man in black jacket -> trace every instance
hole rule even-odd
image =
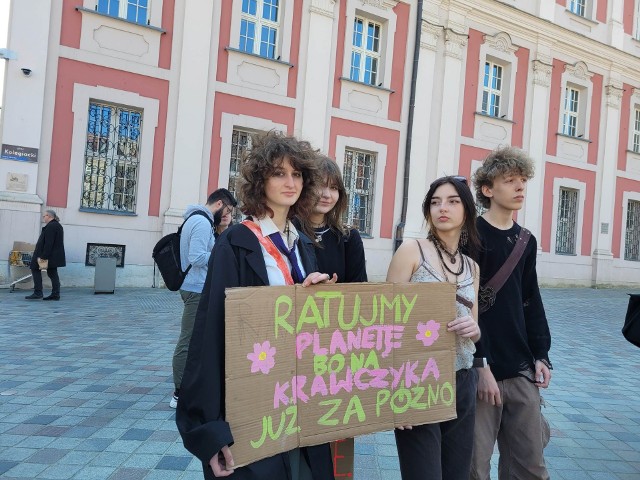
[[[34,293],[24,298],[31,300],[36,299],[51,300],[60,300],[60,283],[57,268],[66,266],[66,261],[64,247],[63,228],[55,211],[51,210],[47,210],[43,216],[43,220],[45,224],[37,241],[30,265],[32,273],[34,285]],[[46,269],[48,275],[52,284],[52,290],[51,295],[43,298],[43,288],[41,268]]]
[[[543,449],[548,439],[545,421],[541,413],[541,400],[539,389],[548,387],[551,377],[551,365],[548,354],[551,344],[551,336],[537,281],[536,266],[537,242],[532,234],[525,245],[526,232],[513,220],[514,213],[521,209],[524,201],[527,181],[534,175],[533,161],[521,150],[511,147],[503,147],[492,152],[473,176],[478,202],[488,210],[478,219],[477,224],[483,246],[478,261],[480,268],[479,320],[482,336],[476,347],[477,369],[479,376],[471,480],[490,480],[490,462],[496,440],[499,448],[498,479],[548,480],[549,476],[544,460]],[[510,272],[498,273],[515,249],[517,261]],[[515,245],[521,242],[525,248],[518,260]]]

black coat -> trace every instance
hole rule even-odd
[[[38,268],[37,257],[48,261],[48,268],[57,268],[66,266],[66,260],[64,246],[64,237],[63,228],[57,220],[52,220],[44,226],[38,239],[36,245],[30,265],[30,268]]]
[[[254,234],[244,225],[238,224],[227,229],[217,240],[210,259],[205,283],[197,312],[180,390],[176,416],[176,422],[185,447],[202,461],[206,479],[214,478],[208,462],[223,446],[233,444],[233,439],[229,424],[225,420],[224,350],[225,288],[269,285],[267,272],[259,242]],[[283,453],[256,462],[236,470],[230,478],[234,480],[285,480],[289,478],[289,454]],[[334,480],[333,468],[329,444],[301,448],[301,453],[307,457],[315,480]],[[300,234],[299,251],[306,274],[318,270],[311,242],[307,237]]]

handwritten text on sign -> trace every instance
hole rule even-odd
[[[226,293],[226,414],[235,442],[232,448],[236,465],[241,465],[301,446],[312,445],[393,428],[399,425],[415,425],[455,418],[455,389],[453,365],[455,350],[455,337],[446,331],[446,324],[455,317],[455,287],[448,284],[378,284],[368,283],[309,287],[292,286],[230,289]]]

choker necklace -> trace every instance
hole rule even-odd
[[[447,249],[437,237],[431,232],[426,237],[433,242],[439,252],[444,252],[447,256],[452,264],[456,264],[456,257],[459,252],[459,247],[452,253]]]
[[[443,273],[447,274],[444,270],[448,271],[448,272],[456,277],[456,284],[458,276],[462,274],[464,270],[464,261],[461,261],[460,269],[458,271],[454,271],[448,266],[444,260],[440,246],[438,241],[434,241],[431,237],[430,241],[431,240],[435,247],[436,252],[439,258],[441,265],[443,268]],[[449,254],[448,253],[445,249],[445,253]],[[459,252],[456,250],[456,254]],[[456,264],[453,261],[452,264]]]

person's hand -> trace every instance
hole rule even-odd
[[[321,283],[326,284],[332,284],[336,283],[338,278],[336,274],[334,273],[332,278],[329,274],[324,273],[314,272],[308,275],[302,283],[302,286],[305,287],[312,285]]]
[[[472,317],[467,315],[467,316],[460,317],[447,324],[447,331],[453,332],[462,337],[474,339],[474,343],[480,336],[480,329],[476,321]]]
[[[501,404],[501,395],[496,381],[489,367],[477,368],[478,374],[479,374],[477,392],[478,390],[478,399],[481,401],[485,401],[491,405],[496,406]]]
[[[535,384],[540,388],[548,388],[551,378],[551,372],[547,366],[541,360],[536,360],[535,365]]]
[[[412,430],[412,426],[411,425],[407,425],[405,426],[397,426],[396,429],[401,430]]]
[[[225,477],[231,475],[234,471],[234,463],[232,455],[229,446],[224,446],[217,454],[213,456],[209,463],[215,477]]]

